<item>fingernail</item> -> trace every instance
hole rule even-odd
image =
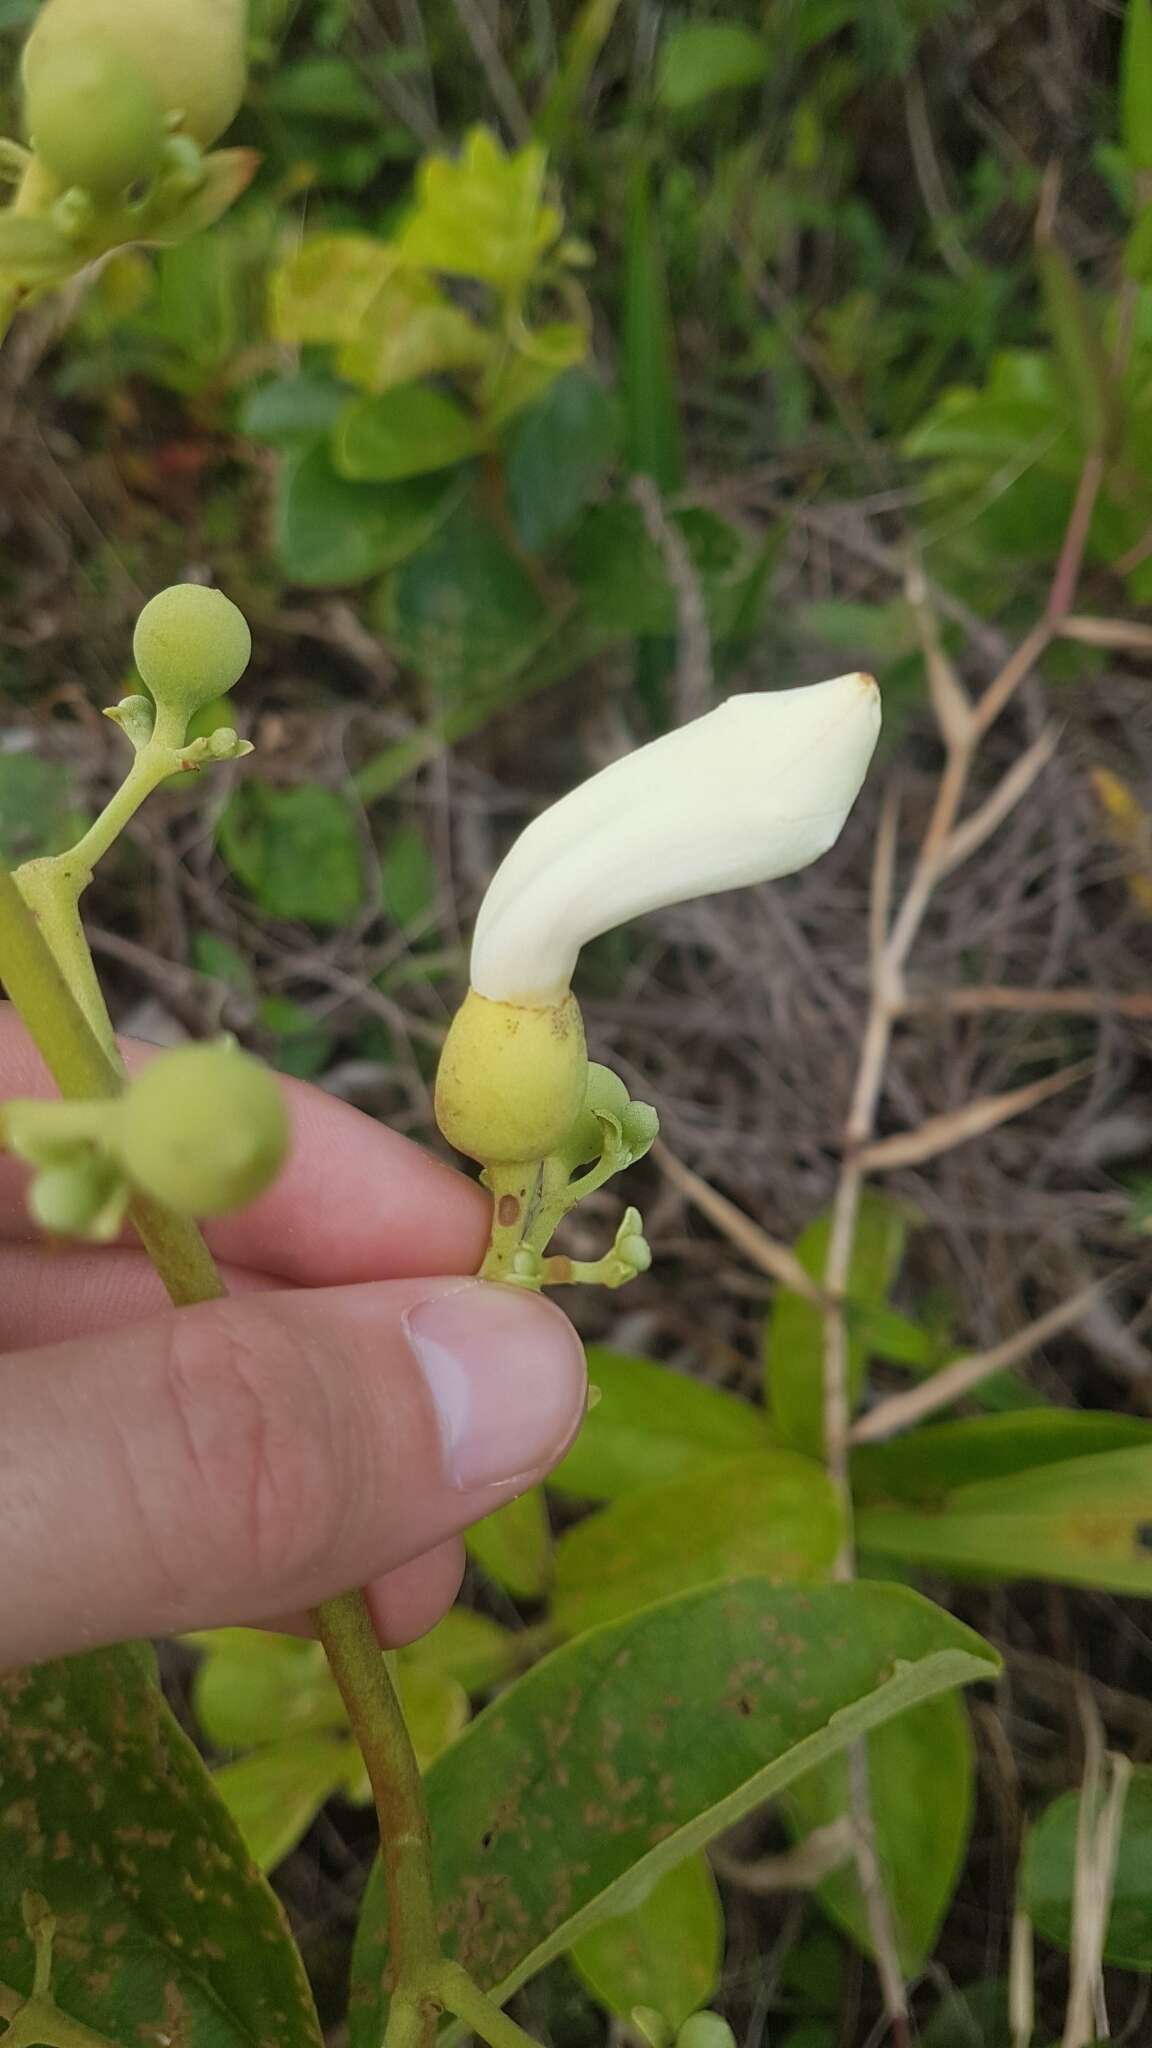
[[[546,1299],[511,1288],[478,1282],[418,1303],[403,1317],[406,1333],[427,1385],[438,1417],[447,1477],[460,1490],[480,1489],[538,1477],[562,1455],[579,1427],[584,1407],[585,1365],[582,1345],[567,1318]]]

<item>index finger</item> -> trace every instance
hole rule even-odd
[[[483,1256],[491,1205],[480,1188],[412,1143],[346,1104],[304,1084],[282,1080],[292,1122],[292,1148],[285,1169],[269,1191],[244,1212],[212,1222],[206,1233],[214,1251],[231,1264],[301,1286],[334,1286],[395,1277],[474,1273]],[[0,1096],[53,1096],[53,1083],[10,1005],[0,1005]],[[0,1158],[0,1237],[13,1240],[36,1235],[25,1210],[26,1171],[14,1161]],[[155,1049],[126,1041],[123,1050],[131,1067],[153,1055]]]

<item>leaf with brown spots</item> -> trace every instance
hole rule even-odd
[[[432,1820],[437,1891],[447,1949],[501,1999],[614,1910],[630,1875],[656,1878],[747,1812],[894,1716],[959,1685],[996,1675],[996,1655],[979,1637],[909,1589],[872,1583],[798,1588],[745,1579],[688,1593],[580,1637],[548,1658],[498,1698],[433,1766],[425,1779]],[[377,2048],[385,2026],[388,1947],[384,1893],[378,1869],[370,1882],[354,1957],[350,2048]]]
[[[1152,1553],[1144,1534],[1152,1514],[1152,1446],[1144,1445],[1069,1459],[954,1488],[928,1510],[874,1505],[862,1511],[857,1524],[860,1549],[877,1557],[892,1557],[955,1574],[1014,1581],[1031,1578],[1086,1586],[1121,1594],[1152,1595]]]
[[[102,2035],[152,2048],[319,2048],[322,2039],[302,1963],[272,1893],[255,1869],[198,1756],[154,1685],[145,1651],[117,1647],[0,1678],[0,1977],[19,1994],[31,1992],[33,1959],[21,1912],[26,1894],[42,1894],[55,1921],[53,1993],[62,2010]]]

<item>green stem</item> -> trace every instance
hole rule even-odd
[[[0,978],[64,1099],[79,1101],[112,1099],[123,1091],[124,1077],[118,1053],[114,1061],[72,992],[60,962],[12,874],[0,868]],[[143,1245],[176,1307],[221,1297],[225,1289],[200,1231],[190,1219],[178,1216],[150,1198],[136,1196],[129,1213]]]
[[[108,2036],[97,2032],[62,2012],[51,1998],[35,1997],[24,1999],[7,1985],[0,1984],[0,2017],[8,2023],[0,2041],[2,2048],[117,2048]]]
[[[492,2048],[537,2048],[533,2038],[506,2014],[499,2005],[482,1991],[459,1965],[445,1961],[434,1979],[436,1994],[444,2009],[463,2022]]]
[[[436,2000],[431,1986],[442,1965],[436,1913],[430,1832],[420,1772],[402,1710],[362,1592],[356,1591],[317,1606],[312,1618],[342,1696],[370,1777],[379,1824],[382,1863],[388,1900],[393,1987],[388,2039],[391,2048],[431,2044],[435,2036]]]

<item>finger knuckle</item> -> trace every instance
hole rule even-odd
[[[294,1590],[336,1544],[347,1510],[348,1488],[327,1374],[317,1348],[276,1310],[249,1302],[216,1304],[172,1319],[166,1363],[166,1391],[180,1451],[185,1497],[180,1523],[185,1544],[192,1522],[199,1538],[192,1547],[211,1561],[213,1579],[232,1579],[290,1601]]]

